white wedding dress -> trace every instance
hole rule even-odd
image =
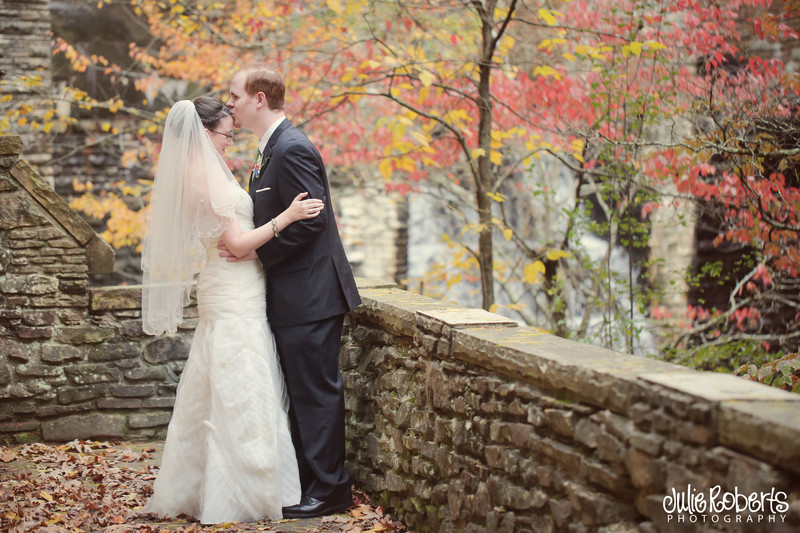
[[[273,337],[266,318],[265,285],[264,274],[259,260],[228,262],[220,256],[215,241],[207,243],[207,261],[198,278],[197,295],[200,320],[194,334],[189,356],[179,382],[176,401],[153,494],[144,511],[173,517],[183,513],[194,517],[204,524],[281,518],[281,507],[298,504],[301,496],[297,464],[287,419],[288,400]],[[244,232],[253,229],[253,207],[251,197],[235,183],[234,190],[236,216]]]

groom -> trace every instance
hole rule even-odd
[[[336,226],[325,167],[319,153],[309,139],[286,119],[283,111],[285,87],[280,72],[266,64],[254,64],[237,71],[231,82],[229,105],[236,126],[250,131],[260,138],[259,155],[254,163],[249,192],[254,202],[254,225],[273,224],[273,218],[285,209],[300,192],[309,192],[308,198],[322,199],[325,207],[319,216],[294,223],[279,232],[274,224],[274,238],[256,251],[266,271],[268,319],[274,334],[290,399],[289,418],[300,471],[302,494],[301,503],[283,509],[284,518],[307,518],[342,512],[352,505],[350,478],[345,466],[343,379],[338,368],[339,350],[344,314],[358,306],[361,300]]]

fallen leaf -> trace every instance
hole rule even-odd
[[[4,447],[0,447],[0,461],[5,462],[11,462],[16,458],[17,454],[15,450],[6,448]]]
[[[141,511],[152,491],[152,485],[158,471],[156,465],[144,465],[140,468],[131,468],[131,462],[149,458],[158,450],[149,447],[139,455],[137,445],[126,447],[119,443],[75,441],[59,446],[37,443],[0,449],[3,457],[25,458],[0,471],[0,530],[12,533],[31,531],[60,533],[84,531],[103,531],[107,533],[157,533],[169,531],[175,533],[231,533],[235,531],[282,531],[295,530],[292,521],[274,521],[264,520],[254,523],[231,523],[205,527],[187,515],[166,519]],[[354,506],[350,513],[323,517],[321,531],[335,531],[352,533],[393,531],[406,531],[399,521],[392,529],[392,518],[385,514],[381,507],[373,508],[366,493],[354,491]],[[285,522],[287,527],[278,527]]]
[[[329,515],[322,518],[321,523],[325,524],[326,523],[345,523],[350,520],[347,516],[339,515]]]

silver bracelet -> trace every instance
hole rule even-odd
[[[279,238],[279,233],[277,223],[275,218],[274,217],[271,221],[272,228],[273,230],[274,238]]]

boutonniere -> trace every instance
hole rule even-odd
[[[265,166],[269,161],[270,160],[270,156],[268,156],[264,161],[263,165],[259,164],[258,160],[254,162],[252,168],[253,180],[254,180],[258,179],[260,172],[260,168],[261,166]]]

